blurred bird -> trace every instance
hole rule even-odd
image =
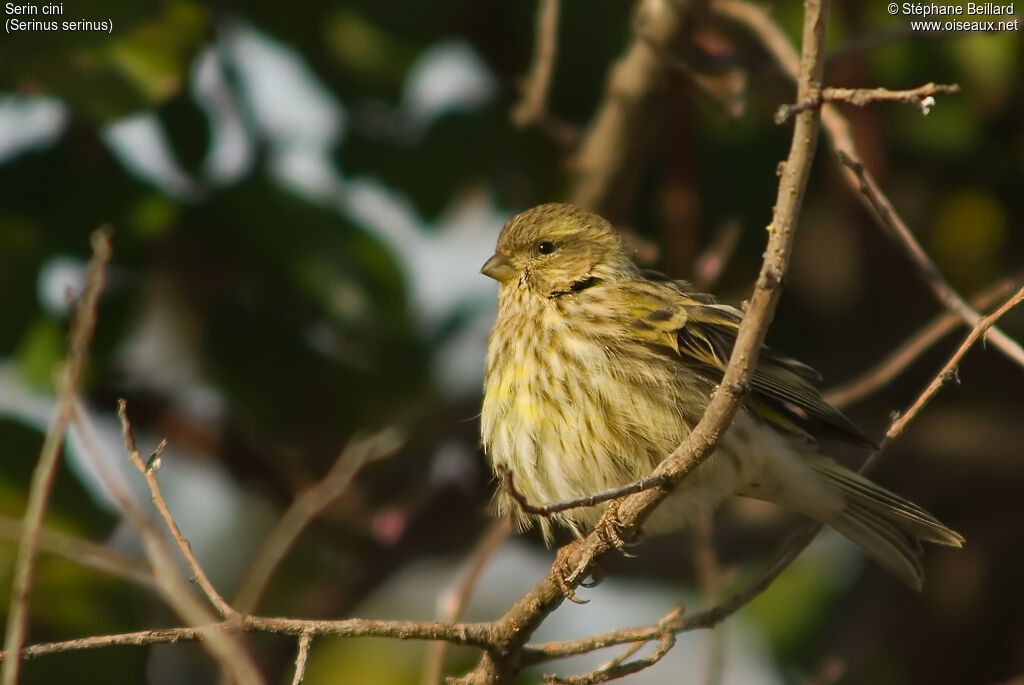
[[[517,490],[532,504],[558,502],[594,494],[642,479],[683,440],[701,417],[730,357],[742,313],[690,288],[688,283],[640,269],[630,260],[615,229],[601,217],[567,204],[544,204],[512,217],[499,234],[497,250],[480,271],[499,282],[497,319],[489,339],[481,421],[482,443],[493,467],[504,466]],[[644,530],[654,533],[676,530],[733,494],[762,499],[829,525],[859,546],[891,574],[915,590],[922,588],[921,540],[959,548],[965,540],[922,509],[818,453],[815,438],[828,437],[866,447],[873,443],[847,418],[824,400],[816,386],[821,378],[812,368],[764,347],[751,380],[751,392],[715,451],[648,519]],[[497,498],[497,510],[525,528],[534,519],[550,544],[555,523],[569,527],[579,538],[596,523],[605,505],[572,509],[546,517],[526,516],[503,487]]]

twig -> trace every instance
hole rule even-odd
[[[454,587],[444,593],[439,602],[439,618],[445,622],[454,622],[459,619],[484,569],[496,550],[509,534],[512,525],[507,517],[502,517],[492,523],[469,556]],[[444,641],[438,641],[430,644],[424,667],[423,681],[425,685],[440,683],[443,673],[444,659],[448,644]]]
[[[693,271],[693,283],[698,290],[709,291],[721,275],[729,261],[739,241],[740,233],[740,222],[734,218],[730,218],[720,225],[707,249],[699,255],[694,264]]]
[[[239,612],[246,614],[255,610],[273,574],[303,530],[348,487],[352,480],[366,463],[391,455],[400,448],[403,438],[397,429],[389,428],[367,436],[355,438],[346,446],[321,480],[297,496],[265,539],[241,582],[232,602]]]
[[[669,52],[682,37],[690,21],[688,9],[674,0],[641,0],[637,5],[634,36],[624,55],[611,67],[602,100],[581,141],[572,166],[574,176],[571,201],[576,205],[603,215],[614,223],[620,222],[632,205],[644,162],[650,154],[654,132],[665,113],[663,102],[670,81],[667,77],[671,68],[661,57],[661,52]]]
[[[310,633],[304,632],[300,634],[298,645],[298,652],[296,658],[296,663],[292,685],[300,685],[304,679],[306,664],[311,640]]]
[[[975,326],[981,317],[948,283],[917,241],[906,224],[897,213],[874,179],[861,162],[837,145],[837,156],[841,164],[851,174],[867,204],[910,258],[922,277],[945,306],[958,314],[970,325]],[[995,327],[989,335],[991,342],[1020,365],[1024,367],[1024,351],[1018,343]],[[851,144],[850,150],[856,152]]]
[[[545,675],[545,682],[569,685],[593,685],[606,682],[633,674],[650,667],[659,662],[671,649],[675,643],[675,635],[670,632],[664,632],[660,637],[658,647],[648,656],[631,661],[604,668],[584,675],[562,678],[552,675]]]
[[[861,400],[893,381],[900,373],[935,343],[963,322],[960,316],[947,310],[936,317],[927,325],[908,339],[876,366],[859,377],[835,387],[824,394],[826,401],[835,406],[842,408]],[[1007,278],[986,289],[971,299],[970,304],[974,309],[985,309],[1011,292],[1016,284],[1020,284],[1020,278]]]
[[[38,551],[57,555],[86,567],[128,580],[144,587],[153,587],[154,579],[148,566],[137,559],[117,552],[105,546],[54,530],[40,529]],[[0,515],[0,538],[17,541],[22,535],[23,525],[20,520]]]
[[[990,315],[981,318],[961,345],[910,408],[892,423],[886,433],[884,441],[888,442],[893,440],[901,434],[910,420],[927,405],[939,390],[955,376],[957,367],[964,356],[974,344],[992,328],[997,320],[1024,299],[1024,286],[1000,307]]]
[[[103,286],[106,268],[112,256],[109,227],[103,227],[93,232],[90,238],[92,256],[89,262],[84,289],[76,307],[70,330],[67,357],[59,382],[56,414],[45,435],[39,458],[32,475],[20,541],[14,567],[4,643],[4,651],[16,655],[24,643],[27,624],[29,596],[31,591],[42,523],[56,470],[57,460],[74,408],[74,401],[95,327],[98,299]],[[4,685],[16,685],[19,672],[19,659],[15,658],[3,663],[0,677]]]
[[[193,554],[190,544],[181,532],[165,503],[156,478],[156,472],[159,466],[159,460],[166,443],[162,441],[148,460],[143,460],[137,447],[126,411],[126,401],[121,398],[118,402],[118,415],[121,422],[123,439],[130,460],[143,476],[150,491],[152,501],[159,513],[191,571],[193,579],[223,618],[228,619],[236,618],[239,614],[220,595],[213,586]]]
[[[128,633],[99,636],[25,646],[20,655],[22,659],[31,659],[45,655],[117,646],[140,646],[204,640],[217,633],[222,637],[245,632],[317,637],[322,636],[345,637],[378,637],[408,640],[444,640],[454,644],[485,648],[489,646],[487,624],[445,624],[437,622],[394,621],[365,619],[329,620],[307,620],[252,616],[244,616],[240,620],[224,621],[211,621],[202,625],[150,630]],[[9,661],[9,652],[0,652],[0,660]],[[241,682],[261,682],[257,675],[257,680]]]
[[[547,99],[553,73],[556,53],[559,13],[559,0],[538,0],[533,58],[529,70],[529,75],[526,79],[523,98],[513,111],[513,120],[516,125],[521,127],[537,123],[545,117],[547,110]]]
[[[860,107],[879,102],[893,102],[912,105],[918,108],[923,115],[927,115],[935,104],[935,96],[942,94],[954,94],[960,91],[959,84],[936,84],[931,82],[913,89],[901,90],[892,90],[884,88],[849,88],[827,87],[823,89],[819,97],[807,101],[779,106],[774,118],[776,124],[784,124],[798,112],[818,107],[825,102],[842,102]]]
[[[747,82],[746,73],[734,63],[715,65],[714,73],[696,68],[650,37],[640,24],[634,26],[638,38],[643,41],[674,71],[680,74],[701,93],[721,109],[729,120],[735,121],[742,117],[746,104],[743,96]],[[717,61],[705,55],[704,63]]]
[[[715,552],[713,536],[713,522],[711,514],[703,511],[695,521],[693,529],[694,533],[694,560],[697,579],[706,606],[713,606],[717,603],[721,584],[720,572]],[[705,637],[706,646],[703,676],[700,681],[706,685],[716,685],[720,682],[724,663],[724,635],[722,631],[711,628]]]
[[[198,597],[180,575],[176,560],[163,535],[151,521],[125,485],[114,474],[108,461],[100,456],[98,443],[95,439],[96,432],[77,397],[75,419],[81,426],[79,433],[86,454],[90,459],[98,476],[122,515],[139,534],[160,596],[174,612],[190,625],[195,626],[195,634],[219,666],[228,683],[235,685],[250,684],[258,685],[264,681],[250,656],[236,638],[220,630],[214,624],[217,618]],[[125,450],[138,458],[137,452],[126,439]]]
[[[775,579],[800,555],[821,529],[821,524],[813,524],[804,529],[789,543],[775,560],[744,588],[714,607],[686,616],[679,616],[673,620],[642,628],[623,629],[575,640],[530,645],[529,663],[573,656],[614,645],[648,641],[659,638],[664,630],[670,630],[676,634],[715,626],[754,599],[770,586]]]
[[[835,105],[826,104],[821,107],[821,120],[839,160],[843,178],[858,195],[877,220],[903,250],[941,303],[972,327],[981,318],[947,282],[916,240],[905,222],[895,210],[870,173],[861,162],[849,123]],[[744,26],[756,35],[786,74],[795,80],[798,70],[798,58],[786,35],[764,8],[741,0],[715,0],[711,5],[712,10],[721,16]],[[1024,348],[995,327],[987,337],[1001,352],[1024,367]],[[798,95],[797,102],[806,101]]]
[[[508,493],[524,513],[541,516],[548,516],[567,510],[591,506],[647,490],[668,485],[672,480],[672,476],[667,474],[654,475],[629,484],[578,498],[537,505],[530,503],[522,493],[516,489],[511,471],[503,464],[496,464],[495,469]]]

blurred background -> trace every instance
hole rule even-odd
[[[519,0],[318,0],[306,3],[109,2],[66,9],[64,19],[112,21],[112,30],[8,32],[0,43],[0,611],[5,612],[29,478],[54,405],[53,374],[64,354],[69,297],[82,287],[90,231],[110,223],[115,251],[82,390],[107,462],[146,500],[120,445],[114,402],[124,396],[143,450],[169,440],[159,477],[170,507],[216,587],[231,598],[265,534],[296,495],[321,477],[353,435],[396,426],[405,437],[398,453],[370,465],[298,540],[256,610],[267,616],[432,619],[491,520],[487,506],[494,486],[477,444],[485,340],[494,317],[496,286],[478,273],[507,217],[525,207],[574,196],[576,148],[602,101],[609,69],[634,40],[633,5],[625,0],[562,0],[553,80],[544,125],[521,126],[513,120],[533,51],[536,3]],[[958,376],[888,452],[874,478],[930,510],[968,539],[964,551],[928,550],[925,593],[913,595],[836,536],[824,534],[767,593],[720,627],[723,683],[1002,683],[1024,674],[1024,421],[1024,371],[991,346],[980,345],[965,359]],[[836,1],[830,18],[828,84],[909,88],[930,81],[960,83],[961,94],[941,97],[929,117],[901,104],[846,109],[866,161],[945,276],[967,297],[1024,271],[1024,58],[1020,32],[914,35],[880,3]],[[792,86],[748,33],[695,7],[679,54],[699,77],[668,67],[637,167],[600,207],[625,230],[641,262],[680,277],[704,279],[707,252],[728,257],[714,290],[733,305],[749,295],[791,130],[771,123],[776,106],[793,100]],[[932,293],[843,184],[823,138],[800,223],[793,264],[769,343],[821,369],[828,388],[859,377],[942,311]],[[617,560],[587,607],[562,606],[536,636],[547,641],[653,622],[680,600],[692,611],[706,602],[696,582],[689,533],[649,541],[634,559]],[[178,625],[178,619],[147,589],[44,552],[31,602],[29,643]],[[92,650],[25,661],[21,682],[216,683],[214,663],[194,644]],[[78,436],[70,435],[45,526],[139,557],[138,540],[118,516]],[[320,639],[313,643],[306,683],[420,683],[427,645],[381,640]],[[801,524],[769,508],[738,501],[718,513],[713,535],[724,591],[752,576]],[[466,618],[493,619],[546,572],[552,555],[534,534],[505,540],[479,582]],[[917,396],[967,332],[961,327],[934,345],[892,383],[846,409],[874,437]],[[660,663],[630,683],[706,683],[709,634],[691,633]],[[270,682],[291,682],[294,639],[253,635],[248,641]],[[521,682],[536,682],[542,672],[581,673],[612,656],[605,653],[528,672]],[[795,43],[800,33],[800,4],[786,1],[771,8]],[[462,674],[479,656],[469,650],[450,650],[445,671]],[[1024,340],[1024,310],[1003,319],[1006,333]],[[835,451],[853,465],[865,455]]]

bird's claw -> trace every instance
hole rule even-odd
[[[561,591],[565,598],[577,604],[586,604],[590,600],[582,600],[577,597],[569,581],[577,573],[577,569],[570,563],[573,554],[579,545],[579,541],[574,541],[556,550],[556,555],[551,567],[551,576]]]
[[[628,547],[638,546],[643,540],[642,532],[638,529],[631,534],[631,539],[625,539],[622,534],[624,527],[619,518],[618,510],[621,500],[613,500],[608,503],[604,512],[596,525],[598,533],[606,543],[614,547],[624,556],[631,558],[637,556],[627,551]]]

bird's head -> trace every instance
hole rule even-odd
[[[545,297],[551,297],[580,290],[601,281],[613,279],[636,269],[625,252],[618,234],[609,222],[597,215],[563,203],[552,203],[538,206],[514,216],[507,222],[499,235],[496,252],[483,266],[481,273],[495,279],[503,286],[514,286],[527,289]]]

